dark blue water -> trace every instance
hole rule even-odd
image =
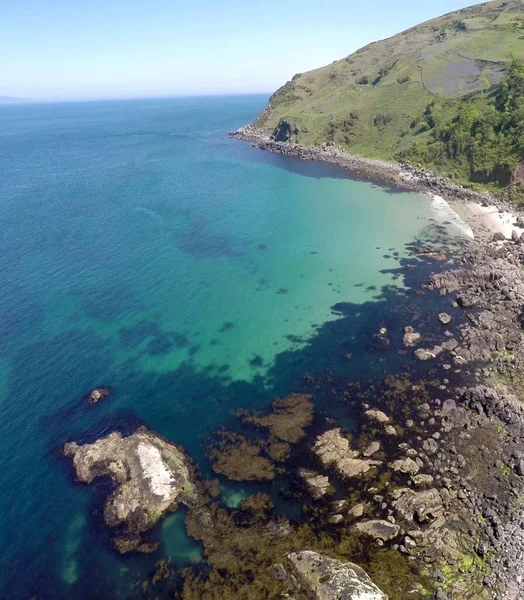
[[[99,510],[105,487],[75,485],[71,467],[59,453],[65,440],[91,440],[115,427],[129,431],[139,421],[187,448],[206,473],[209,469],[202,450],[202,438],[226,420],[234,407],[260,407],[299,384],[300,375],[330,361],[337,327],[335,303],[349,303],[352,309],[343,334],[346,346],[357,344],[363,315],[383,313],[387,289],[402,298],[405,280],[394,270],[408,254],[406,244],[427,234],[433,225],[448,230],[430,197],[395,192],[346,178],[327,166],[302,163],[264,153],[226,137],[226,132],[252,120],[265,104],[265,96],[134,101],[0,107],[0,461],[0,584],[3,598],[102,597],[102,590],[112,589],[110,597],[127,597],[134,581],[144,578],[159,557],[170,555],[178,566],[202,560],[200,547],[185,536],[181,515],[169,516],[156,533],[164,543],[156,556],[119,557],[111,551]],[[112,386],[113,395],[96,408],[80,402],[87,389],[101,384]],[[235,505],[243,490],[223,484],[224,502]],[[374,364],[382,373],[388,365]]]

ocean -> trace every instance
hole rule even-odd
[[[0,578],[0,598],[132,598],[135,583],[149,574],[157,560],[170,556],[176,567],[205,564],[201,546],[185,534],[182,512],[167,516],[155,533],[162,545],[155,555],[119,556],[111,549],[100,511],[107,484],[81,486],[59,449],[69,440],[90,441],[115,428],[130,432],[140,422],[185,448],[206,475],[211,473],[205,454],[205,440],[239,408],[264,408],[275,398],[298,389],[303,374],[327,367],[369,377],[400,368],[403,357],[377,354],[367,342],[379,322],[399,326],[392,314],[410,295],[408,264],[416,241],[462,240],[468,233],[446,206],[426,195],[392,190],[353,178],[333,167],[269,154],[227,137],[227,132],[253,120],[267,102],[266,96],[248,96],[0,106],[0,438]],[[250,489],[221,480],[222,503],[234,507]],[[85,393],[98,384],[110,386],[113,394],[94,408],[81,400]],[[337,414],[342,423],[351,428],[350,414]],[[352,361],[340,360],[344,353],[354,353]]]

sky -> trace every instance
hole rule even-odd
[[[369,42],[388,37],[428,19],[474,4],[475,0],[275,0],[179,0],[0,0],[0,96],[11,96],[37,100],[67,100],[272,92],[297,73],[319,67],[346,56]]]

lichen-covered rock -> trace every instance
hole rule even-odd
[[[71,458],[79,481],[89,483],[99,476],[110,476],[116,485],[115,491],[107,498],[104,508],[104,517],[106,524],[113,528],[119,526],[124,533],[115,544],[120,551],[125,552],[138,548],[140,544],[139,533],[150,529],[166,512],[176,510],[180,502],[190,506],[197,503],[198,495],[189,458],[178,448],[142,426],[126,438],[120,432],[115,431],[91,444],[80,445],[75,442],[66,443],[63,450],[64,455]]]
[[[357,523],[354,527],[357,532],[383,541],[388,541],[397,536],[400,531],[400,527],[397,525],[385,520],[380,520],[371,520]]]
[[[380,465],[381,461],[366,460],[359,458],[359,452],[351,449],[349,440],[342,435],[340,427],[326,432],[318,437],[314,445],[313,450],[323,464],[328,467],[333,467],[342,475],[346,477],[356,477],[364,474],[374,467]]]
[[[387,596],[374,584],[366,572],[360,567],[353,563],[340,561],[312,551],[303,551],[301,552],[288,554],[288,559],[292,564],[297,578],[304,592],[303,598],[310,597],[314,600],[388,600]]]

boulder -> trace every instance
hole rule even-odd
[[[387,596],[373,583],[371,579],[363,569],[354,563],[337,560],[316,552],[305,550],[298,553],[291,553],[286,556],[291,563],[295,575],[299,582],[302,590],[301,598],[311,598],[311,600],[388,600]]]
[[[355,505],[348,511],[348,516],[357,518],[362,516],[363,515],[366,508],[366,504],[362,503],[359,503]]]
[[[369,444],[363,452],[363,456],[367,458],[371,456],[380,450],[381,445],[379,441],[374,441]]]
[[[355,477],[360,476],[366,473],[376,466],[381,465],[380,461],[367,460],[358,458],[360,453],[351,449],[349,440],[342,435],[341,428],[337,428],[326,432],[318,437],[314,445],[313,450],[324,466],[334,468],[342,475],[346,477]]]
[[[440,346],[434,346],[432,350],[426,349],[421,348],[416,350],[414,354],[417,359],[421,361],[426,361],[431,359],[435,359],[437,356],[443,352],[443,348]]]
[[[360,522],[355,525],[354,528],[357,532],[385,542],[390,540],[396,537],[400,531],[400,527],[397,525],[385,520],[380,520],[372,520]]]
[[[313,499],[318,499],[326,495],[330,490],[330,483],[328,477],[307,469],[300,469],[299,474],[305,482]]]
[[[506,239],[503,233],[501,232],[496,232],[495,234],[494,232],[492,239],[496,242],[501,241],[505,241]]]
[[[449,314],[445,313],[440,313],[438,316],[438,318],[441,324],[443,325],[447,325],[451,322],[452,318]]]
[[[382,423],[386,423],[390,421],[390,418],[383,412],[377,409],[369,409],[364,412],[364,415],[370,420],[377,421],[375,422]]]
[[[393,471],[411,475],[415,475],[419,472],[420,468],[414,460],[410,458],[405,458],[393,461],[389,466]]]

